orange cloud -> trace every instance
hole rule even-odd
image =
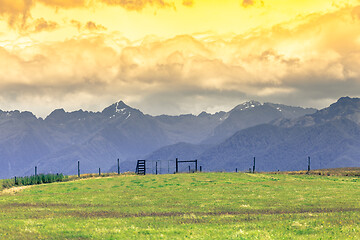
[[[72,20],[71,19],[70,24],[77,28],[78,31],[85,30],[91,31],[92,32],[99,31],[103,31],[107,30],[107,28],[100,24],[96,24],[95,22],[91,21],[89,21],[85,24],[84,25],[80,22],[76,20]]]
[[[86,29],[90,31],[101,31],[108,30],[105,27],[100,24],[97,24],[91,21],[90,21],[86,23],[85,28]]]
[[[37,2],[39,2],[45,5],[53,7],[63,8],[67,8],[82,7],[86,6],[87,1],[85,0],[37,0]]]
[[[174,3],[172,2],[168,2],[164,0],[99,0],[102,2],[108,5],[113,5],[120,6],[128,10],[134,10],[139,11],[148,6],[153,6],[161,8],[166,8],[170,7],[171,8],[175,7]]]
[[[354,8],[352,12],[353,16],[354,16],[360,19],[360,6],[358,6]]]
[[[185,6],[190,7],[192,7],[194,5],[194,1],[192,0],[183,0],[182,4]]]
[[[0,15],[4,15],[8,17],[8,22],[10,26],[14,26],[16,23],[20,21],[21,25],[25,25],[26,21],[30,14],[30,9],[33,5],[34,4],[33,0],[0,0]]]
[[[35,20],[34,24],[33,22],[34,28],[33,32],[50,31],[52,31],[58,28],[59,26],[59,24],[55,22],[51,21],[47,21],[43,18],[42,18]]]
[[[254,0],[242,0],[242,6],[246,7],[254,5]]]
[[[256,0],[242,0],[241,3],[242,6],[246,8],[246,7],[255,6],[253,5],[257,4],[258,1]],[[261,0],[258,2],[262,5],[264,5],[264,2]]]
[[[63,8],[67,9],[72,8],[84,8],[94,6],[99,3],[103,3],[107,5],[115,6],[119,6],[129,10],[139,11],[148,6],[152,7],[161,8],[175,8],[175,4],[171,1],[159,0],[90,0],[92,1],[84,0],[0,0],[0,15],[4,16],[7,18],[9,26],[13,27],[17,24],[19,28],[24,28],[26,24],[27,19],[31,16],[31,9],[38,3],[51,7],[56,8]],[[187,5],[191,4],[191,0],[184,0],[184,4]]]
[[[80,31],[82,26],[82,24],[78,21],[73,19],[74,20],[72,20],[69,22],[79,30],[77,31]]]

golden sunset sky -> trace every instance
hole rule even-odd
[[[43,118],[56,108],[64,108],[68,111],[80,109],[98,111],[112,103],[120,100],[149,114],[162,114],[199,113],[203,110],[210,112],[230,109],[241,102],[253,99],[261,101],[322,108],[342,96],[360,96],[360,0],[333,1],[325,0],[168,0],[0,0],[0,110],[28,110]]]

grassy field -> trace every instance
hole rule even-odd
[[[303,170],[301,171],[275,172],[269,173],[272,174],[279,174],[298,175],[305,175],[303,174],[311,175],[315,175],[334,176],[347,176],[360,177],[360,168],[358,167],[353,167],[351,168],[340,168],[324,169],[320,169],[308,171]]]
[[[356,177],[304,175],[223,173],[198,173],[192,174],[131,176],[119,176],[40,185],[28,187],[17,192],[13,189],[3,191],[0,196],[0,239],[187,239],[308,239],[360,239],[360,178]]]

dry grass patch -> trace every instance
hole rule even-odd
[[[19,192],[20,192],[25,189],[30,187],[32,186],[21,186],[17,187],[14,187],[6,189],[3,189],[0,193],[3,194],[14,195]]]

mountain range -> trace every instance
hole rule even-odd
[[[158,159],[176,156],[180,158],[188,158],[189,156],[183,153],[194,152],[194,158],[199,160],[206,170],[213,171],[233,171],[237,168],[242,171],[246,171],[253,166],[253,158],[256,157],[256,170],[261,171],[294,170],[307,169],[307,165],[308,157],[311,156],[311,168],[360,167],[360,161],[359,157],[360,151],[360,98],[353,98],[345,97],[338,100],[338,101],[327,108],[303,116],[291,118],[278,118],[267,123],[258,125],[240,130],[222,142],[211,146],[197,145],[186,145],[187,150],[182,146],[174,149],[174,146],[167,146],[147,156],[150,159]],[[202,146],[202,151],[195,152],[192,150]]]
[[[345,97],[325,109],[320,110],[252,101],[241,104],[227,112],[223,111],[213,114],[203,112],[197,116],[191,114],[176,116],[151,116],[127,105],[121,101],[113,104],[100,112],[90,112],[81,110],[73,112],[66,112],[62,109],[55,110],[44,119],[38,118],[30,112],[10,111],[0,111],[0,178],[33,174],[34,165],[38,167],[38,172],[51,173],[77,174],[77,161],[80,161],[82,173],[96,172],[100,168],[104,171],[115,170],[116,159],[120,158],[122,171],[134,171],[136,160],[142,158],[150,160],[169,159],[198,159],[204,170],[219,171],[247,170],[251,166],[253,157],[257,156],[257,171],[290,170],[305,169],[307,156],[311,156],[313,168],[352,166],[360,166],[360,162],[357,157],[360,140],[360,99]]]

